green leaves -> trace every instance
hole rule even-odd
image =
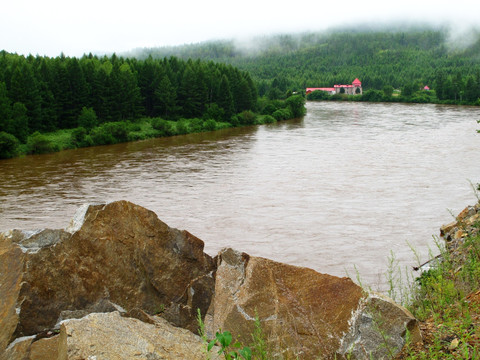
[[[223,354],[226,360],[234,360],[239,359],[252,360],[252,350],[248,347],[243,347],[239,342],[233,343],[233,347],[237,348],[242,348],[238,351],[227,351],[232,342],[232,334],[228,331],[222,332],[224,333],[216,332],[215,339],[209,342],[207,347],[207,351],[211,351],[217,342],[220,347],[218,354]]]

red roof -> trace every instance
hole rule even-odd
[[[430,90],[430,89],[427,85],[426,87],[425,85],[424,90]]]
[[[352,83],[352,85],[357,86],[361,86],[361,83],[359,79],[357,77]]]

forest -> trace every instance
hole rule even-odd
[[[435,91],[434,96],[421,101],[474,104],[480,96],[480,34],[472,33],[470,43],[459,47],[459,41],[452,39],[448,29],[422,28],[413,28],[405,29],[397,27],[387,30],[338,29],[330,32],[289,35],[278,35],[254,39],[247,46],[232,40],[217,41],[173,47],[137,49],[125,55],[143,58],[147,56],[160,57],[174,55],[180,58],[197,58],[230,64],[250,73],[258,88],[259,95],[277,98],[290,92],[302,92],[308,87],[331,87],[335,84],[350,84],[356,77],[361,80],[364,91],[373,90],[389,92],[390,88],[401,91],[405,97],[411,97],[426,85]],[[373,93],[373,98],[378,98],[378,93]]]
[[[76,147],[109,144],[146,138],[215,130],[224,127],[270,122],[292,117],[304,112],[304,100],[292,98],[285,101],[270,102],[268,117],[260,117],[255,114],[261,104],[265,107],[267,103],[258,100],[256,85],[249,74],[232,66],[210,61],[182,60],[174,57],[142,60],[119,57],[115,55],[99,57],[90,54],[79,59],[62,56],[54,58],[35,56],[26,57],[2,51],[0,55],[0,158],[12,157],[22,153],[41,153]],[[75,129],[59,137],[69,137],[61,144],[44,136],[43,134],[64,129]]]
[[[308,95],[309,100],[396,101],[480,105],[480,34],[472,33],[470,43],[459,46],[459,41],[453,41],[447,29],[421,28],[388,30],[359,30],[345,29],[327,32],[266,36],[241,44],[233,40],[222,40],[173,47],[137,49],[121,55],[100,56],[89,54],[77,59],[61,55],[55,58],[21,55],[0,51],[0,159],[24,154],[49,152],[69,148],[106,144],[194,132],[215,130],[233,126],[268,123],[300,116],[305,113],[305,87],[331,87],[335,84],[350,84],[356,77],[361,80],[364,93],[360,96],[336,95],[330,96],[318,91]],[[56,136],[46,135],[56,131]]]

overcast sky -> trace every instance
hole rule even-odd
[[[375,24],[393,21],[406,21],[426,23],[450,23],[457,31],[462,31],[475,24],[480,24],[480,0],[474,0],[402,0],[398,1],[346,0],[322,0],[300,1],[270,0],[244,0],[236,2],[224,0],[138,0],[134,1],[116,0],[85,0],[81,1],[61,0],[3,0],[0,9],[0,49],[21,54],[57,56],[63,51],[65,55],[79,57],[86,53],[118,53],[136,48],[195,43],[213,39],[240,38],[277,33],[285,33],[322,30],[326,28],[367,23]]]

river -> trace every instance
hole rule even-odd
[[[435,105],[334,102],[308,102],[306,117],[280,123],[107,146],[88,148],[0,161],[0,230],[11,229],[62,228],[67,226],[77,207],[86,202],[104,202],[126,199],[152,210],[165,222],[171,226],[187,230],[205,241],[205,251],[214,256],[221,248],[230,246],[253,255],[265,257],[335,275],[356,277],[357,271],[363,283],[375,289],[384,289],[388,258],[392,251],[402,269],[418,264],[410,247],[415,249],[422,261],[429,259],[429,251],[436,252],[432,235],[437,235],[442,224],[452,221],[452,215],[477,201],[469,181],[480,182],[480,136],[477,132],[480,108]]]

